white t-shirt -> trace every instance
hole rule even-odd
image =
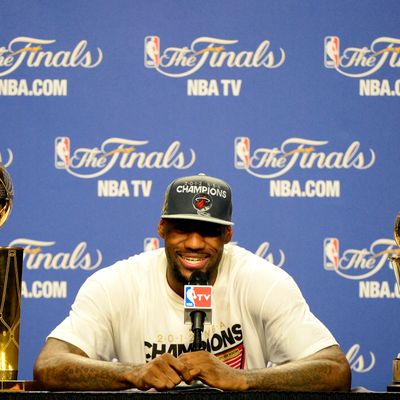
[[[164,248],[134,256],[98,271],[88,278],[80,290],[68,316],[49,336],[68,342],[80,348],[91,358],[103,360],[116,360],[138,364],[147,362],[166,351],[176,356],[190,350],[193,337],[190,325],[185,325],[183,299],[170,288],[166,280],[167,263]],[[202,336],[206,349],[234,368],[263,368],[271,364],[279,364],[304,357],[331,345],[337,344],[331,333],[311,312],[298,287],[290,276],[284,271],[265,260],[238,246],[226,244],[213,291],[212,325],[206,325]]]

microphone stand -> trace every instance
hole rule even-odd
[[[194,338],[192,346],[192,352],[198,351],[202,350],[202,334],[204,327],[204,321],[206,316],[205,312],[201,311],[195,311],[190,314],[192,321],[192,331],[194,335]]]
[[[201,310],[195,310],[190,313],[192,324],[192,331],[194,335],[194,338],[192,346],[192,352],[198,351],[202,350],[202,342],[201,338],[204,327],[204,322],[206,317],[206,313]],[[191,276],[189,283],[191,285],[207,285],[207,277],[205,273],[200,271],[194,271]]]

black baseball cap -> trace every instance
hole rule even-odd
[[[230,186],[224,180],[202,174],[192,176],[182,177],[175,180],[168,186],[165,195],[164,204],[161,217],[167,219],[184,219],[204,221],[224,225],[234,225],[231,220],[232,212],[232,195]]]

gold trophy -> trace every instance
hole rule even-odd
[[[392,383],[387,387],[388,391],[393,392],[400,392],[400,352],[393,361],[393,365],[392,369],[393,379]],[[395,274],[397,283],[399,289],[400,291],[400,255],[396,255],[389,257],[391,264]],[[400,211],[395,219],[394,230],[394,238],[396,243],[400,248]]]
[[[21,298],[21,284],[23,260],[23,249],[16,247],[0,247],[0,391],[12,387],[12,382],[16,382],[18,371],[19,338],[20,324]],[[13,185],[10,176],[3,165],[0,162],[0,228],[3,226],[10,214],[13,202]]]

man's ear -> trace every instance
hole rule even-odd
[[[225,244],[226,244],[230,242],[232,238],[233,234],[232,226],[228,226],[225,228],[224,243]]]
[[[164,239],[165,237],[165,221],[162,219],[161,218],[158,224],[158,233],[160,237],[160,238]]]

